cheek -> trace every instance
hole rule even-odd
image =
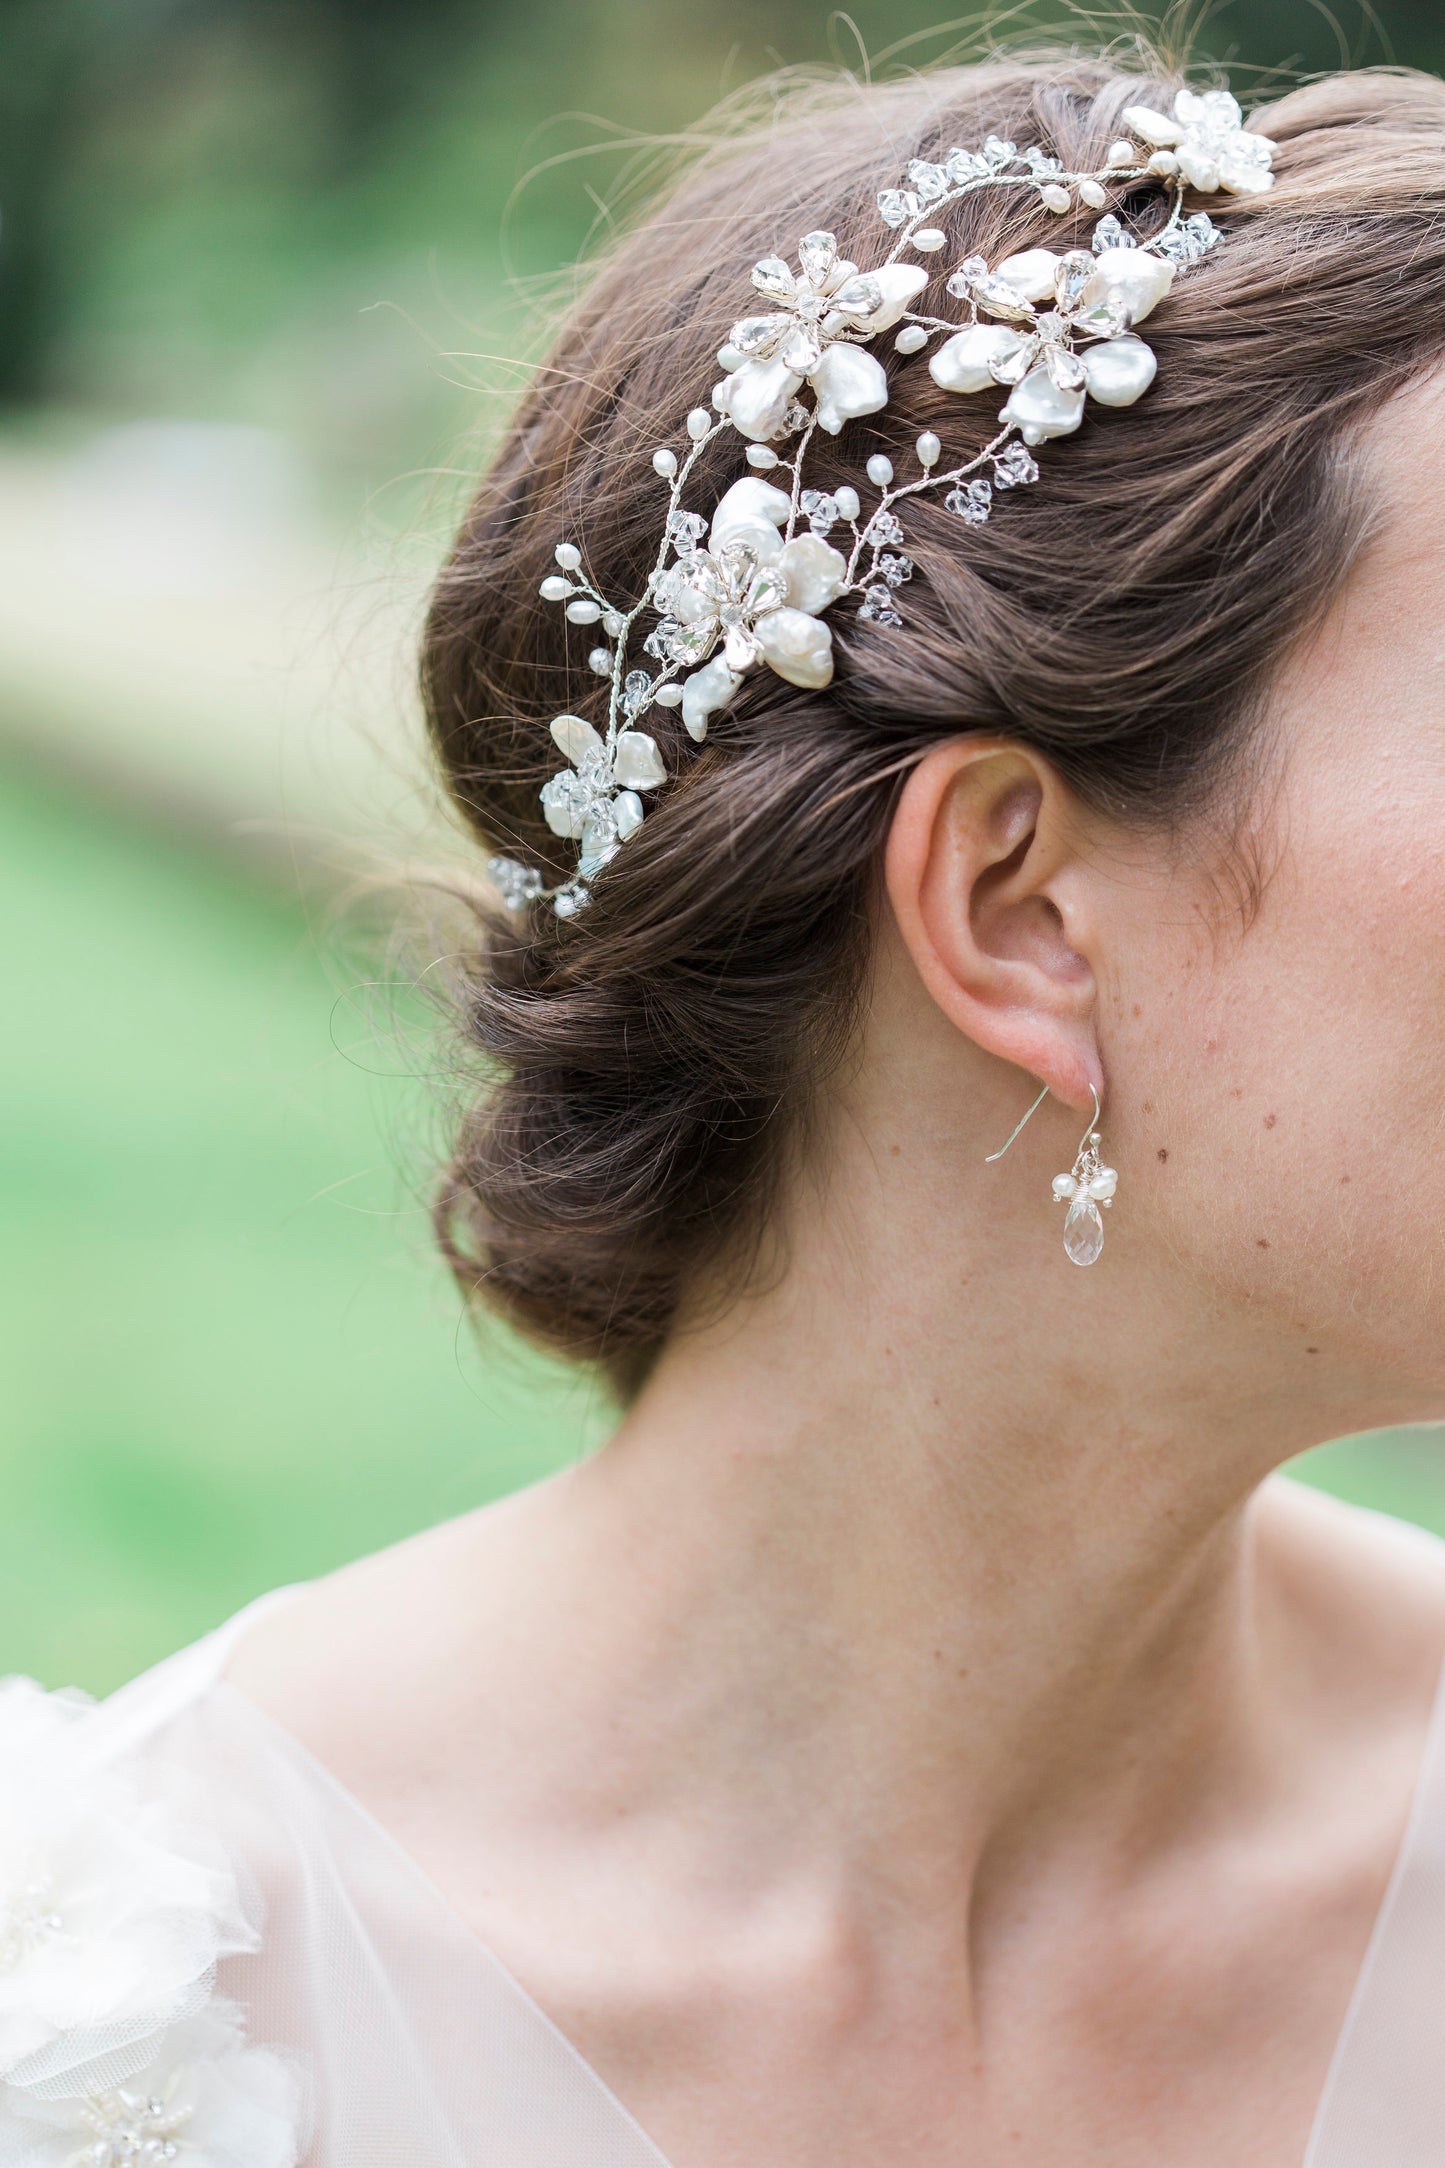
[[[1445,792],[1400,791],[1388,756],[1365,774],[1355,759],[1321,767],[1312,789],[1292,790],[1257,916],[1243,933],[1226,888],[1176,875],[1140,927],[1137,980],[1119,1009],[1118,1116],[1131,1145],[1129,1184],[1164,1252],[1209,1289],[1274,1320],[1286,1336],[1413,1372],[1430,1347],[1445,1380],[1445,1282],[1432,1286],[1439,1211],[1431,1174],[1445,1111]]]

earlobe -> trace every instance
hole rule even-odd
[[[897,928],[924,985],[950,1022],[985,1050],[1032,1073],[1068,1104],[1086,1108],[1104,1085],[1094,1029],[1095,982],[1092,964],[1070,937],[1078,886],[1079,834],[1063,783],[1039,756],[1009,740],[960,738],[933,748],[911,772],[896,809],[885,856],[885,880]]]

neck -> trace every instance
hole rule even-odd
[[[887,1184],[844,1242],[821,1226],[794,1225],[790,1268],[756,1299],[677,1337],[614,1439],[578,1471],[609,1553],[630,1560],[625,1635],[662,1783],[731,1790],[743,1817],[774,1833],[781,1819],[815,1855],[820,1842],[910,1863],[927,1882],[1035,1822],[1106,1811],[1136,1851],[1182,1799],[1199,1800],[1198,1771],[1251,1760],[1260,1728],[1249,1498],[1278,1451],[1283,1425],[1261,1406],[1247,1421],[1216,1356],[1210,1391],[1179,1352],[1129,1363],[1110,1347],[1170,1345],[1151,1329],[1150,1299],[1125,1266],[1117,1298],[1096,1285],[1085,1328],[1068,1305],[1078,1277],[1062,1256],[1039,1263],[1037,1214],[1025,1244],[1002,1227],[993,1256],[909,1257],[904,1212]]]
[[[618,1794],[665,1796],[681,1821],[725,1795],[746,1842],[775,1854],[784,1830],[815,1856],[867,1853],[885,1876],[915,1869],[931,1889],[1037,1825],[1104,1818],[1136,1858],[1224,1785],[1235,1795],[1279,1780],[1271,1739],[1290,1633],[1259,1564],[1257,1486],[1283,1458],[1329,1435],[1396,1415],[1280,1337],[1279,1324],[1213,1295],[1171,1262],[1168,1239],[1134,1231],[1125,1183],[1100,1263],[1082,1273],[1065,1260],[1049,1180],[1072,1161],[1083,1117],[1048,1102],[1000,1164],[982,1160],[1027,1103],[1018,1073],[967,1049],[903,972],[879,967],[870,1058],[835,1092],[814,1161],[828,1176],[791,1183],[777,1255],[744,1299],[694,1309],[614,1438],[570,1476],[578,1497],[573,1601],[587,1608],[590,1688],[607,1702]]]

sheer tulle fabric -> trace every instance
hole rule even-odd
[[[113,1696],[93,1717],[103,1756],[179,1775],[265,1906],[260,1948],[222,1957],[218,1991],[244,2011],[248,2035],[300,2064],[310,2101],[309,2168],[670,2168],[669,2163],[611,2091],[405,1854],[308,1753],[219,1676],[240,1620]],[[1336,2050],[1303,2168],[1445,2168],[1445,1682],[1441,1686],[1412,1818]]]

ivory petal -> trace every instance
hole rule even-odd
[[[1045,248],[1036,248],[1010,256],[999,265],[995,274],[1026,299],[1032,301],[1053,300],[1055,293],[1055,280],[1060,260],[1058,253]]]
[[[741,676],[729,668],[724,658],[719,654],[683,681],[681,711],[685,728],[695,741],[700,742],[705,738],[710,717],[733,698],[742,682]]]
[[[760,555],[768,557],[776,554],[780,542],[776,529],[787,521],[791,500],[787,493],[757,476],[747,475],[732,484],[719,501],[712,518],[708,547],[714,555],[729,541],[744,539],[756,548],[763,543]]]
[[[1025,341],[1021,335],[1006,325],[979,323],[956,333],[934,352],[929,361],[929,373],[941,388],[961,393],[973,393],[993,387],[997,381],[991,373],[990,362],[1003,362],[1019,351]]]
[[[1221,162],[1219,170],[1219,184],[1226,192],[1241,196],[1266,192],[1273,187],[1275,176],[1268,167],[1245,160],[1226,159]]]
[[[819,689],[830,683],[833,673],[832,635],[826,624],[800,610],[784,606],[759,618],[753,630],[765,661],[774,672],[792,684],[809,689]]]
[[[645,811],[640,799],[632,789],[625,789],[616,796],[612,805],[613,816],[619,840],[625,841],[641,826]]]
[[[555,743],[573,766],[579,768],[586,755],[602,751],[603,740],[592,724],[581,717],[564,714],[554,718],[549,727]]]
[[[1136,105],[1125,109],[1123,120],[1129,128],[1151,146],[1165,148],[1173,147],[1182,141],[1185,131],[1179,122],[1146,106]]]
[[[878,360],[858,345],[839,342],[827,347],[809,379],[816,395],[818,424],[829,434],[837,435],[847,420],[880,411],[887,403],[887,378]]]
[[[841,592],[846,580],[846,561],[843,555],[820,537],[809,534],[797,537],[784,547],[777,562],[786,579],[789,606],[811,615],[815,615],[830,605]]]
[[[1180,145],[1177,152],[1180,174],[1191,187],[1203,193],[1217,192],[1221,184],[1220,164],[1216,156],[1186,142]]]
[[[924,267],[916,265],[890,264],[868,274],[879,286],[883,295],[882,307],[867,320],[867,328],[872,334],[892,328],[899,321],[910,305],[928,284],[929,272]]]
[[[666,770],[655,741],[650,734],[634,730],[622,730],[617,738],[613,769],[616,782],[624,788],[637,790],[653,788],[666,780]]]
[[[714,389],[714,404],[744,436],[761,443],[782,434],[786,411],[803,380],[780,360],[747,360]]]
[[[1089,395],[1102,405],[1117,407],[1130,405],[1139,399],[1153,381],[1157,368],[1156,358],[1151,348],[1141,340],[1128,335],[1093,345],[1081,354]]]
[[[1023,431],[1035,433],[1034,440],[1071,434],[1079,428],[1084,413],[1085,389],[1067,390],[1055,385],[1045,367],[1035,367],[1012,392],[1002,411],[1002,418],[1016,423]]]
[[[1132,323],[1141,322],[1171,289],[1176,268],[1170,260],[1139,248],[1121,247],[1106,249],[1100,253],[1085,290],[1085,305],[1094,305],[1110,298],[1121,298],[1129,309]]]

